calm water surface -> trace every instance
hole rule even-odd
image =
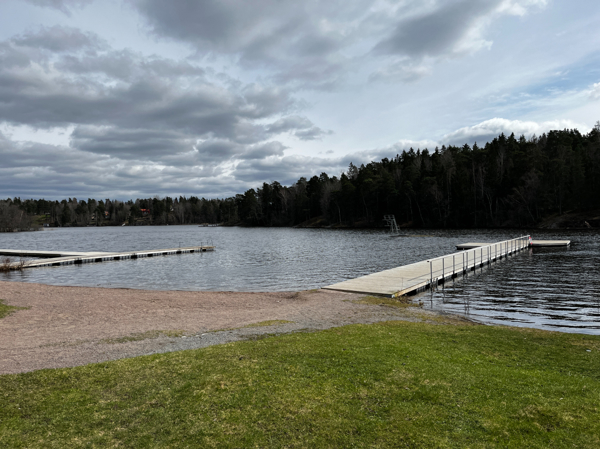
[[[410,231],[403,237],[391,238],[381,230],[362,230],[234,228],[186,226],[153,227],[55,228],[34,233],[0,234],[0,248],[78,251],[136,251],[213,243],[216,247],[216,252],[26,270],[20,273],[0,274],[0,280],[34,282],[46,284],[136,288],[166,290],[273,291],[313,289],[348,279],[453,252],[456,244],[471,241],[495,242],[520,235],[523,231]],[[600,334],[600,233],[576,231],[545,233],[534,231],[533,236],[540,239],[567,239],[572,241],[571,248],[552,248],[527,251],[432,291],[415,296],[415,300],[424,302],[424,307],[464,314],[479,321],[594,334]]]

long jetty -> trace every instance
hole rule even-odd
[[[526,249],[530,246],[530,236],[529,235],[490,244],[482,243],[464,244],[468,245],[475,245],[466,250],[387,270],[323,287],[324,289],[389,297],[395,297],[417,293],[474,270]]]
[[[0,249],[0,255],[18,257],[41,257],[44,259],[28,260],[20,262],[13,262],[8,265],[9,269],[14,270],[28,268],[93,263],[108,261],[112,261],[170,255],[211,251],[214,251],[215,246],[194,246],[177,248],[124,252],[91,252],[37,251]]]

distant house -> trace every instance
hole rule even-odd
[[[150,212],[150,210],[148,209],[140,209],[140,210],[142,214],[142,216],[147,216]]]

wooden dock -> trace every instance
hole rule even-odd
[[[413,294],[465,274],[478,268],[514,254],[527,248],[529,244],[529,236],[523,236],[517,238],[490,244],[478,244],[479,246],[463,251],[383,271],[323,287],[324,289],[389,297],[395,297]]]
[[[31,260],[20,262],[14,262],[10,264],[9,268],[13,270],[28,268],[56,266],[76,264],[93,263],[108,261],[112,261],[170,255],[211,251],[214,251],[215,246],[195,246],[193,247],[186,247],[154,250],[150,250],[127,252],[79,252],[45,251],[9,250],[0,250],[0,255],[22,257],[43,257],[44,259]]]

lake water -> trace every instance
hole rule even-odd
[[[394,238],[379,230],[356,230],[168,226],[149,227],[53,228],[39,232],[0,234],[0,248],[13,249],[81,251],[133,251],[190,246],[212,243],[217,251],[211,252],[26,270],[0,274],[0,280],[45,283],[45,284],[135,288],[165,290],[268,291],[300,290],[317,288],[344,280],[454,252],[456,244],[472,241],[494,242],[522,235],[524,231],[496,230],[408,231],[405,236]],[[437,289],[417,295],[414,299],[423,302],[425,307],[463,314],[480,321],[600,335],[600,233],[580,231],[531,232],[535,239],[561,239],[573,241],[570,248],[538,248],[520,253]]]

